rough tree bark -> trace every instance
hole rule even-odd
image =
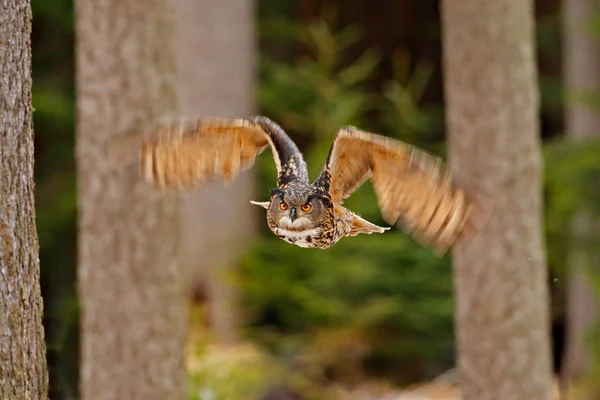
[[[34,156],[34,137],[32,117],[31,76],[31,9],[29,0],[1,0],[0,5],[0,314],[0,399],[12,400],[48,399],[48,381],[43,327],[42,323],[43,305],[40,288],[39,249],[35,220],[34,184],[33,178]]]
[[[597,106],[586,104],[576,97],[582,92],[589,93],[600,89],[600,37],[590,29],[590,25],[600,12],[600,3],[596,0],[564,0],[563,5],[563,66],[564,84],[567,93],[575,92],[575,97],[567,96],[565,111],[566,134],[574,141],[583,141],[600,136],[600,112]],[[590,372],[591,362],[589,349],[586,343],[586,336],[598,318],[598,301],[589,282],[588,268],[598,265],[598,257],[593,257],[588,250],[574,246],[569,256],[569,272],[567,285],[566,316],[566,341],[563,374],[563,378],[579,378]],[[584,209],[575,216],[572,226],[574,235],[583,237],[599,233],[600,222],[596,221]]]
[[[494,201],[495,211],[485,228],[472,242],[459,247],[453,252],[455,269],[456,328],[461,386],[465,400],[543,400],[552,398],[552,379],[546,257],[542,217],[542,161],[538,116],[539,105],[534,44],[533,0],[482,1],[478,0],[443,0],[442,11],[446,103],[451,168],[463,179],[478,182]]]
[[[118,0],[77,0],[76,4],[77,66],[77,148],[79,211],[79,287],[82,329],[80,390],[82,399],[184,399],[186,394],[186,382],[184,356],[187,322],[185,303],[185,277],[176,256],[179,225],[177,198],[163,197],[144,183],[137,167],[137,153],[131,154],[132,163],[107,157],[111,142],[131,131],[144,132],[158,117],[175,114],[175,67],[173,14],[169,0],[126,1]]]
[[[179,0],[176,4],[178,26],[179,96],[182,114],[192,116],[244,116],[253,113],[255,56],[253,0]],[[234,267],[236,259],[256,230],[256,211],[248,200],[253,198],[254,181],[251,170],[241,174],[229,189],[219,182],[208,184],[192,194],[182,197],[182,252],[184,265],[191,271],[193,292],[205,291],[208,298],[210,324],[217,340],[223,343],[234,343],[239,337],[239,317],[235,303],[237,295],[234,287],[228,283],[227,274]]]

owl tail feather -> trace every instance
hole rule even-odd
[[[355,236],[362,233],[363,234],[382,233],[391,228],[389,227],[385,228],[376,225],[356,215],[355,214],[352,223],[351,230],[347,236]]]
[[[250,201],[251,204],[263,207],[263,208],[268,209],[270,202],[264,202]]]

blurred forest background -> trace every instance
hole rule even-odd
[[[237,236],[240,224],[261,234],[235,253],[224,249],[225,258],[208,254],[210,249],[191,257],[197,269],[191,287],[191,329],[188,365],[191,399],[245,399],[277,387],[294,392],[317,393],[323,382],[353,385],[359,382],[381,382],[401,386],[431,380],[454,367],[455,353],[453,322],[452,271],[449,257],[439,258],[397,230],[382,235],[343,240],[329,251],[307,251],[285,243],[269,233],[261,213],[244,215],[222,225],[221,237]],[[253,104],[239,106],[238,114],[262,113],[283,125],[305,153],[312,177],[320,168],[337,127],[352,124],[418,145],[445,156],[445,131],[441,55],[440,13],[438,1],[322,0],[287,1],[259,0],[244,26],[253,26],[258,39],[247,68],[256,65]],[[77,399],[79,376],[79,309],[76,286],[77,218],[75,159],[74,9],[70,0],[32,0],[33,95],[36,156],[36,201],[51,398]],[[546,157],[545,221],[550,278],[554,367],[558,372],[564,353],[567,288],[566,272],[573,249],[597,256],[600,252],[600,236],[590,233],[574,237],[569,229],[574,212],[584,206],[590,213],[600,213],[600,145],[594,141],[581,145],[570,143],[566,134],[561,8],[566,0],[536,0],[536,36],[541,95],[540,117]],[[271,156],[263,155],[254,170],[256,187],[235,193],[246,203],[251,192],[262,201],[276,179]],[[364,186],[347,201],[347,205],[375,224],[383,224],[370,184]],[[205,197],[203,201],[188,201],[187,212],[193,213],[194,207],[211,210],[212,216],[227,214],[228,201]],[[205,272],[216,265],[234,264],[223,279]],[[228,61],[199,53],[203,63],[222,63],[206,68],[221,69]],[[593,90],[577,99],[600,107]],[[600,291],[600,280],[594,274],[586,274],[588,285]],[[590,29],[600,36],[600,15],[591,17]],[[217,298],[222,291],[234,292],[235,304]],[[586,353],[598,360],[600,339]],[[578,304],[588,310],[596,300],[587,297]],[[594,90],[600,75],[600,56],[595,77],[589,88]],[[208,214],[194,217],[216,225]],[[224,104],[239,102],[234,93]],[[210,109],[201,114],[229,113]],[[597,373],[597,360],[587,370]],[[593,320],[596,309],[582,318]],[[236,30],[239,25],[232,22],[226,29]],[[213,285],[226,285],[228,290],[214,289]]]

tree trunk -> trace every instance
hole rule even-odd
[[[175,67],[173,14],[169,0],[136,2],[117,0],[96,1],[78,0],[76,4],[78,127],[77,151],[79,211],[79,289],[82,333],[80,390],[82,399],[183,399],[186,395],[184,352],[187,330],[187,316],[185,304],[185,278],[176,255],[179,224],[177,199],[163,197],[144,182],[137,166],[137,153],[131,154],[132,162],[128,164],[108,157],[109,144],[129,131],[144,132],[158,117],[175,114]]]
[[[39,248],[35,220],[34,182],[33,178],[34,156],[34,136],[32,119],[31,74],[31,9],[29,0],[1,0],[2,20],[0,27],[0,336],[0,399],[8,400],[48,399],[48,380],[43,327],[42,323],[43,305],[40,288]]]
[[[569,271],[567,287],[566,314],[566,327],[567,331],[563,373],[565,378],[578,378],[589,372],[591,367],[590,350],[586,345],[586,336],[597,320],[598,314],[598,301],[589,282],[589,268],[598,265],[598,257],[590,256],[590,251],[576,246],[579,241],[573,240],[574,245],[569,256]],[[580,95],[582,91],[589,93],[596,92],[600,87],[600,37],[590,29],[590,25],[600,12],[600,3],[596,0],[563,0],[563,64],[564,84],[567,92],[573,91]],[[600,135],[600,112],[597,106],[589,105],[568,96],[566,100],[565,115],[566,133],[573,141],[583,141]],[[581,210],[574,220],[572,226],[574,235],[583,237],[598,234],[600,224],[592,219],[588,212]]]
[[[181,110],[184,115],[233,117],[249,115],[253,112],[255,47],[253,24],[253,0],[179,0],[177,4],[178,48],[180,73],[179,88]],[[192,290],[196,292],[205,290],[208,298],[210,321],[216,340],[225,343],[235,342],[239,336],[239,316],[236,311],[236,293],[227,276],[251,236],[256,233],[256,210],[248,201],[253,198],[254,181],[250,170],[237,178],[231,187],[227,188],[220,182],[211,183],[182,199],[182,252],[184,265],[192,272]]]
[[[453,251],[455,269],[456,329],[461,386],[465,400],[543,400],[552,398],[549,303],[545,246],[543,237],[542,206],[542,161],[538,117],[539,102],[535,61],[533,0],[482,1],[478,0],[443,0],[442,12],[447,120],[449,132],[449,156],[452,169],[461,179],[478,182],[494,201],[494,214],[483,231],[471,242],[460,246]]]

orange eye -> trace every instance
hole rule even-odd
[[[279,205],[280,210],[284,211],[285,210],[289,207],[288,206],[285,202],[281,202]]]
[[[311,211],[312,207],[313,206],[309,203],[306,203],[301,206],[302,211],[307,212]]]

